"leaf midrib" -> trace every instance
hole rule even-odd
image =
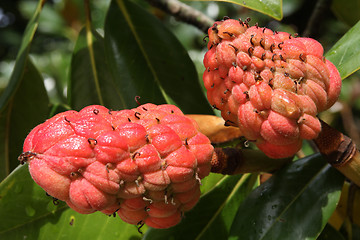
[[[244,174],[239,180],[231,192],[228,196],[222,203],[219,207],[218,209],[203,229],[198,235],[195,240],[199,240],[203,235],[210,227],[215,220],[220,214],[223,209],[231,199],[238,190],[242,185],[251,175],[252,174]]]
[[[124,18],[128,25],[130,30],[131,31],[142,54],[154,78],[154,80],[159,87],[160,90],[167,103],[171,103],[172,101],[171,100],[165,92],[160,81],[158,76],[152,64],[148,55],[143,46],[141,39],[137,33],[135,27],[131,18],[127,11],[126,7],[123,0],[117,0],[117,4],[120,10],[123,14]]]

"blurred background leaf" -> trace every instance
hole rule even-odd
[[[345,1],[339,0],[333,0],[332,3],[331,8],[334,13],[337,17],[348,25],[351,26],[355,25],[360,19],[360,11],[358,11],[360,8],[360,0],[349,0]]]
[[[282,0],[249,0],[251,1],[243,0],[228,0],[227,2],[240,5],[247,8],[251,9],[270,16],[277,20],[281,20],[283,16],[282,7]],[[201,0],[204,1],[206,0]]]
[[[0,180],[4,179],[19,163],[16,158],[22,151],[22,146],[23,140],[31,129],[41,122],[48,115],[48,99],[46,91],[44,87],[43,80],[40,74],[32,63],[29,57],[29,52],[31,43],[38,25],[39,16],[41,11],[43,2],[40,1],[32,18],[28,24],[16,59],[16,63],[8,84],[0,97],[0,135],[1,139],[0,150]]]
[[[327,224],[324,229],[323,231],[317,239],[318,240],[345,240],[344,236],[341,233],[334,229],[331,225]]]

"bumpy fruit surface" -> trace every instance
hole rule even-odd
[[[209,39],[207,52],[204,58],[205,71],[203,75],[203,79],[209,101],[214,108],[221,110],[222,117],[226,120],[226,124],[239,127],[247,139],[254,141],[259,148],[271,158],[281,158],[290,156],[296,153],[301,147],[303,139],[315,139],[322,128],[316,114],[331,107],[336,101],[340,93],[341,85],[341,78],[335,66],[323,57],[323,49],[320,43],[310,38],[294,37],[284,32],[274,32],[269,29],[256,26],[250,27],[247,21],[228,19],[214,23],[208,31]]]
[[[131,224],[140,224],[144,223],[155,228],[167,228],[175,225],[180,222],[183,212],[188,211],[196,204],[200,196],[200,179],[208,175],[211,167],[210,162],[213,152],[213,148],[208,138],[198,131],[197,123],[184,115],[175,105],[163,105],[145,104],[131,110],[111,111],[104,107],[95,105],[87,107],[78,112],[74,111],[67,111],[59,114],[34,128],[26,138],[20,160],[29,163],[29,170],[33,179],[50,195],[65,202],[77,212],[86,214],[101,211],[106,214],[118,213],[122,220]]]

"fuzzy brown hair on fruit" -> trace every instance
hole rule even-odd
[[[215,22],[208,30],[209,41],[208,48],[203,61],[205,68],[203,76],[204,85],[207,90],[207,96],[210,103],[213,107],[219,110],[227,125],[237,126],[248,140],[254,141],[259,149],[272,158],[285,158],[293,155],[301,148],[303,138],[308,140],[316,138],[321,130],[321,125],[316,114],[329,108],[337,101],[341,88],[341,78],[335,66],[323,56],[323,46],[317,41],[310,38],[295,37],[285,32],[274,32],[269,29],[256,26],[249,26],[248,21],[229,19]]]

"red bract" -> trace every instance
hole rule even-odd
[[[168,228],[180,222],[183,212],[190,210],[197,202],[200,196],[200,179],[208,175],[211,167],[210,162],[213,152],[213,148],[208,138],[199,132],[197,124],[182,113],[175,105],[162,105],[146,104],[132,110],[110,111],[104,107],[95,105],[87,107],[78,112],[72,111],[61,113],[34,128],[26,138],[20,159],[29,163],[29,168],[32,178],[49,194],[55,198],[65,201],[75,211],[86,214],[101,211],[106,214],[111,214],[115,212],[126,222],[133,224],[145,223],[151,227],[160,228]]]
[[[294,37],[284,32],[274,32],[269,29],[256,26],[249,27],[248,22],[228,19],[216,22],[208,31],[209,39],[208,50],[204,58],[205,71],[203,75],[204,84],[207,90],[207,97],[213,107],[220,110],[222,117],[226,120],[226,124],[239,127],[246,138],[256,142],[256,145],[270,157],[275,158],[281,158],[288,157],[296,153],[301,147],[303,139],[311,139],[316,138],[321,130],[320,123],[316,115],[320,112],[328,109],[335,103],[340,93],[341,85],[341,78],[335,66],[323,57],[323,49],[320,43],[310,38]]]

